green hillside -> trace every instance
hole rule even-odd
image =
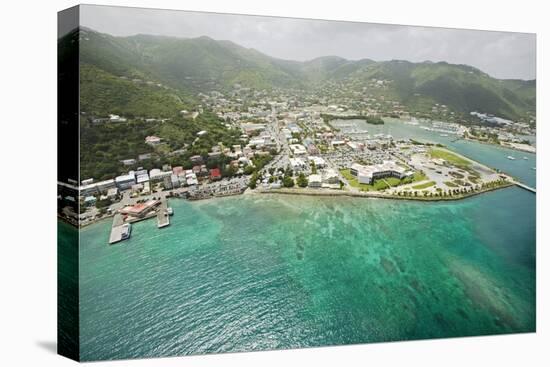
[[[454,65],[442,62],[436,63],[427,62],[421,63],[413,63],[404,61],[395,60],[391,61],[366,63],[363,67],[358,67],[345,76],[351,87],[358,90],[367,84],[369,80],[383,80],[388,82],[384,89],[370,91],[375,95],[379,94],[400,102],[406,106],[412,111],[422,111],[436,103],[447,105],[451,110],[467,114],[472,111],[480,111],[514,119],[524,117],[528,111],[535,111],[535,81],[520,81],[500,80],[493,78],[477,69],[466,65]]]
[[[128,37],[114,37],[83,28],[82,32],[81,62],[92,65],[116,76],[158,81],[169,87],[188,92],[219,90],[230,88],[236,83],[257,89],[284,88],[322,88],[324,83],[345,83],[352,90],[362,90],[373,79],[390,81],[384,90],[366,90],[373,95],[382,93],[387,97],[399,101],[413,111],[421,111],[434,103],[446,104],[453,111],[466,114],[475,110],[513,119],[525,117],[528,112],[535,113],[535,81],[498,80],[470,66],[428,62],[418,63],[397,60],[378,62],[367,59],[352,61],[336,56],[321,57],[307,62],[283,60],[270,57],[255,50],[242,47],[230,41],[217,41],[207,37],[189,39],[144,35]]]
[[[182,110],[187,109],[195,102],[186,94],[154,85],[133,82],[127,79],[122,79],[94,66],[82,63],[80,69],[81,112],[96,116],[106,116],[110,114],[118,114],[130,118],[136,116],[148,118],[167,118],[172,117]]]
[[[269,90],[273,88],[309,90],[321,97],[336,91],[342,96],[351,98],[374,98],[398,102],[412,112],[429,115],[435,103],[446,105],[448,109],[462,116],[468,116],[471,111],[490,113],[510,119],[523,119],[535,113],[536,99],[536,81],[510,80],[496,79],[471,66],[429,62],[417,63],[396,60],[378,62],[367,59],[354,61],[335,56],[327,56],[304,62],[276,59],[228,41],[218,41],[205,37],[187,39],[161,36],[139,35],[128,37],[116,37],[84,28],[77,33],[68,35],[65,43],[72,44],[77,36],[80,41],[80,105],[83,116],[81,164],[84,176],[99,178],[121,173],[129,168],[121,165],[120,160],[134,158],[139,154],[152,153],[156,164],[163,162],[188,165],[188,154],[204,154],[219,141],[229,144],[237,141],[238,132],[226,129],[217,117],[205,111],[195,120],[181,117],[180,110],[198,110],[198,92],[229,91],[238,83],[244,87]],[[107,117],[110,113],[125,116],[129,120],[116,126],[97,126],[89,122],[95,117]],[[144,137],[154,133],[165,139],[161,147],[154,149],[144,144]],[[185,148],[187,153],[175,158],[168,154],[171,150]],[[196,132],[208,129],[208,135],[196,142]],[[145,123],[142,119],[161,119],[169,121]]]
[[[228,41],[216,41],[207,37],[201,37],[190,39],[143,35],[122,38],[98,33],[87,29],[82,29],[84,40],[81,49],[81,62],[93,65],[116,75],[122,75],[132,78],[155,79],[173,88],[195,91],[209,89],[223,88],[238,83],[256,88],[266,88],[291,86],[295,87],[301,85],[292,67],[286,69],[279,64],[279,60],[271,58],[252,49],[247,49]]]

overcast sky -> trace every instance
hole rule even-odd
[[[345,22],[234,15],[164,10],[86,5],[81,7],[80,24],[95,30],[117,36],[126,36],[138,34],[151,34],[191,38],[205,35],[218,40],[230,40],[245,47],[252,48],[274,57],[292,60],[308,60],[321,56],[335,55],[353,60],[368,58],[378,61],[397,59],[418,62],[429,60],[472,65],[497,78],[535,79],[536,75],[536,39],[534,34],[482,31]]]

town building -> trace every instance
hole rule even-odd
[[[339,184],[339,176],[337,172],[333,169],[328,169],[324,171],[322,176],[323,180],[323,183],[332,184]]]
[[[115,178],[115,183],[117,188],[121,191],[122,191],[126,190],[132,187],[132,185],[136,184],[136,182],[134,172],[131,171],[131,172],[126,175],[122,175]]]
[[[118,190],[115,186],[114,188],[110,188],[107,192],[106,197],[107,195],[107,198],[112,200],[115,199],[118,194]]]
[[[298,171],[305,169],[307,166],[306,162],[301,158],[289,158],[289,161],[292,169]]]
[[[159,200],[149,200],[144,203],[139,203],[135,205],[131,206],[127,206],[121,209],[120,212],[121,214],[136,217],[143,217],[146,215],[161,203]]]
[[[153,146],[157,145],[161,143],[161,138],[156,136],[147,136],[145,139],[145,143],[149,145]]]
[[[172,189],[173,187],[171,177],[171,173],[170,175],[163,177],[163,185],[165,189]]]
[[[292,151],[293,154],[297,156],[307,155],[307,151],[306,149],[303,145],[299,144],[291,144],[289,146]]]
[[[174,174],[173,173],[170,177],[172,188],[179,188],[181,185],[178,175]]]
[[[122,163],[126,166],[131,166],[135,164],[136,163],[136,159],[124,159],[126,160],[121,160],[121,164]]]
[[[149,176],[150,181],[154,182],[158,182],[163,181],[165,177],[169,177],[172,173],[170,169],[170,171],[163,171],[159,169],[155,168],[150,171]]]
[[[321,175],[317,174],[313,174],[308,177],[308,186],[312,188],[318,188],[322,187],[322,179]]]
[[[95,205],[97,200],[95,196],[86,196],[84,199],[84,205],[87,206],[91,206]]]
[[[359,183],[368,184],[372,184],[377,179],[388,177],[395,177],[401,179],[413,175],[413,171],[407,171],[404,167],[400,166],[393,161],[385,161],[381,164],[371,165],[362,165],[357,163],[353,163],[350,168],[350,173],[357,178]]]
[[[219,168],[214,168],[210,170],[210,178],[212,181],[216,181],[221,179],[222,178],[221,173]]]
[[[149,176],[147,172],[144,173],[136,174],[136,182],[139,184],[141,184],[149,181]]]

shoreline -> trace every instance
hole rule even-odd
[[[536,155],[536,147],[534,152],[526,149],[523,149],[509,145],[507,145],[500,143],[498,144],[471,138],[462,137],[462,140],[473,142],[486,145],[504,148],[509,149],[515,151],[533,154],[534,155]]]
[[[246,195],[271,194],[305,196],[332,197],[344,196],[347,197],[357,197],[367,199],[402,200],[409,201],[434,202],[449,201],[457,201],[465,199],[498,190],[518,186],[514,183],[508,182],[497,187],[487,188],[460,195],[443,197],[405,196],[390,195],[377,192],[358,192],[342,190],[332,190],[301,188],[300,189],[294,188],[266,189],[247,190],[241,194],[227,195],[222,196],[226,198],[231,196]],[[79,226],[62,216],[58,215],[58,219],[68,224],[77,229],[82,229],[91,225],[100,223],[103,221],[113,218],[115,214],[111,214],[86,223]],[[218,197],[214,196],[208,198],[186,201],[193,202],[214,199]],[[182,198],[174,196],[169,199],[182,199]],[[153,217],[140,219],[140,221],[153,218]]]
[[[519,152],[529,153],[535,155],[536,155],[536,147],[533,147],[534,150],[523,149],[512,145],[502,144],[500,141],[499,144],[493,143],[487,141],[475,139],[470,137],[466,137],[462,135],[457,135],[460,141],[461,140],[478,143],[491,146],[504,148]],[[403,124],[412,125],[405,121],[400,119],[396,119],[392,120]],[[413,125],[411,126],[415,126],[417,125]]]
[[[296,189],[286,188],[266,190],[258,190],[251,193],[258,194],[274,194],[291,195],[314,196],[341,196],[367,198],[376,199],[395,200],[422,201],[427,202],[450,201],[456,201],[465,199],[482,194],[514,186],[517,186],[513,183],[506,183],[496,187],[487,188],[469,193],[454,196],[438,197],[410,196],[404,196],[390,195],[381,193],[367,192],[337,191],[338,190],[322,191],[318,189]]]

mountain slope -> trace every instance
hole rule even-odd
[[[418,63],[397,60],[378,62],[367,59],[352,61],[336,56],[327,56],[304,62],[275,59],[255,50],[242,47],[230,41],[217,41],[207,37],[201,37],[189,39],[144,35],[125,37],[115,37],[86,29],[81,29],[81,63],[91,65],[113,75],[157,81],[177,90],[193,93],[205,91],[230,89],[236,83],[256,89],[287,88],[314,89],[326,83],[340,83],[350,90],[372,95],[380,95],[403,104],[413,111],[423,109],[435,103],[447,105],[450,110],[466,114],[475,110],[513,119],[524,117],[535,110],[535,81],[498,80],[470,66],[428,62]],[[373,89],[368,86],[374,80],[385,80],[384,89]]]

